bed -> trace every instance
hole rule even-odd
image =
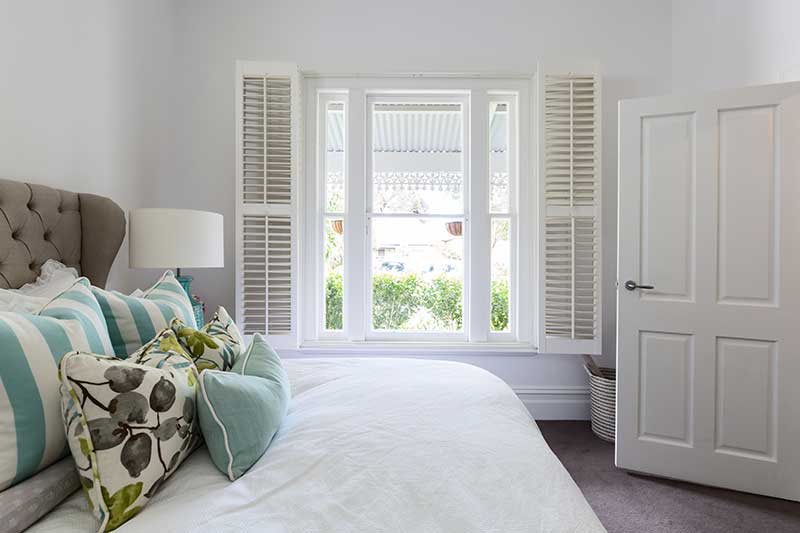
[[[605,531],[571,477],[548,447],[525,407],[505,383],[480,368],[452,362],[375,358],[285,359],[293,396],[288,413],[265,456],[242,478],[232,483],[215,468],[204,447],[194,452],[136,518],[117,529],[122,532],[351,532],[374,531],[453,532]],[[110,200],[92,196],[85,205],[82,197],[41,187],[37,192],[55,199],[46,206],[55,212],[35,213],[37,202],[22,202],[40,224],[23,235],[8,217],[0,222],[0,236],[16,233],[0,252],[19,255],[14,268],[0,266],[0,272],[12,287],[35,278],[36,266],[48,258],[65,259],[97,283],[104,283],[124,230],[124,215]],[[81,492],[74,493],[30,528],[29,532],[92,532],[97,526]],[[9,251],[22,238],[42,238],[66,209],[58,198],[70,198],[78,221],[60,238],[71,244],[72,257],[61,256],[62,246],[29,245]],[[23,219],[22,207],[9,203],[10,190],[19,202],[31,188],[23,183],[0,181],[0,211],[17,210],[17,220]],[[93,241],[105,239],[106,244],[98,250],[86,245],[88,231]]]

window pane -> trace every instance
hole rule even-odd
[[[343,218],[326,218],[324,222],[325,226],[324,231],[325,238],[324,247],[324,282],[325,312],[324,321],[326,330],[343,330],[343,264],[344,260],[343,233]]]
[[[372,179],[373,211],[378,213],[449,214],[463,214],[463,106],[459,103],[374,103],[372,117]]]
[[[373,267],[372,288],[372,310],[373,330],[433,331],[461,331],[463,324],[463,219],[381,217],[372,220],[372,263]]]
[[[510,275],[511,254],[510,241],[510,218],[493,218],[491,232],[491,313],[490,317],[491,331],[509,331]]]
[[[328,213],[343,213],[345,208],[344,202],[345,186],[344,182],[345,146],[345,127],[344,106],[343,102],[329,102],[326,109],[325,148],[325,208]]]
[[[509,107],[507,103],[491,102],[489,122],[490,126],[490,211],[494,213],[509,213],[509,205]]]

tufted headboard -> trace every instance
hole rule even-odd
[[[49,259],[55,259],[76,269],[96,286],[104,287],[112,264],[125,235],[125,215],[121,208],[110,199],[90,194],[68,192],[44,186],[0,179],[0,288],[17,288],[36,279],[43,263]]]

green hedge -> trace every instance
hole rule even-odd
[[[326,281],[326,295],[325,302],[326,308],[325,319],[326,329],[331,330],[341,330],[343,327],[343,320],[342,316],[343,310],[343,279],[341,274],[331,274]]]
[[[462,288],[461,280],[443,276],[432,280],[425,288],[422,300],[423,304],[437,321],[438,329],[453,331],[461,330],[463,321]]]
[[[421,309],[427,310],[436,322],[436,329],[445,330],[461,330],[463,323],[462,288],[461,280],[443,276],[427,281],[414,274],[409,274],[400,276],[391,274],[378,274],[373,277],[373,325],[375,329],[390,330],[401,330],[408,321]],[[333,274],[326,279],[326,330],[342,330],[343,281],[341,274]],[[504,331],[508,325],[508,285],[506,281],[493,281],[491,299],[491,331]]]
[[[373,329],[386,329],[390,330],[399,329],[415,314],[420,307],[425,288],[425,282],[414,274],[402,276],[396,276],[389,274],[378,274],[373,277]]]
[[[509,290],[507,280],[492,281],[491,294],[491,331],[505,331],[508,326],[509,296]]]

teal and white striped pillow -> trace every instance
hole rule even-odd
[[[161,331],[169,326],[175,316],[191,327],[197,329],[191,301],[185,291],[172,272],[168,271],[157,282],[140,297],[124,295],[115,291],[108,291],[95,287],[91,288],[104,314],[115,355],[120,358],[125,358],[150,341]]]
[[[113,350],[101,309],[93,296],[88,279],[80,278],[69,288],[45,305],[37,314],[0,312],[0,417],[0,490],[24,480],[64,456],[67,451],[60,406],[58,379],[58,364],[66,353],[77,350],[113,355]]]

